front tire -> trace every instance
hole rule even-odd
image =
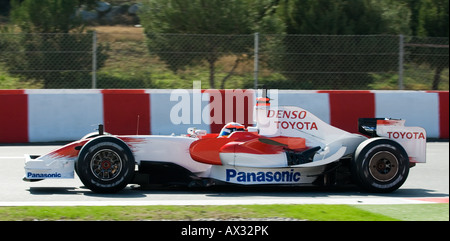
[[[409,159],[407,154],[403,147],[398,143],[392,140],[383,138],[374,138],[365,141],[358,146],[353,159],[351,170],[353,179],[357,185],[366,190],[372,192],[385,193],[394,191],[401,187],[406,180],[409,173]]]
[[[82,148],[75,166],[75,169],[80,179],[85,186],[94,192],[101,193],[114,193],[119,191],[126,187],[131,181],[134,175],[135,163],[133,155],[127,145],[119,139],[113,137],[101,136],[90,141]]]

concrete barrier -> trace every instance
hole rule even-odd
[[[184,134],[189,126],[217,133],[225,123],[235,120],[249,126],[253,123],[252,115],[256,92],[252,90],[140,90],[106,90],[0,90],[0,143],[14,143],[68,141],[78,139],[87,133],[95,130],[100,123],[105,124],[105,131],[114,134],[126,135],[169,134]],[[428,138],[449,139],[449,91],[313,91],[279,90],[270,92],[273,104],[299,106],[310,111],[326,122],[353,133],[357,133],[357,120],[361,117],[385,117],[405,119],[408,126],[420,126],[426,129]]]

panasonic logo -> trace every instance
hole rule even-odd
[[[291,182],[299,182],[301,174],[293,169],[289,171],[281,171],[283,172],[278,171],[272,172],[273,171],[263,172],[238,172],[233,169],[226,169],[226,181],[231,182],[249,183],[253,182],[260,183],[268,183]]]
[[[56,173],[58,172],[52,173],[37,173],[27,172],[27,178],[61,178],[61,173]]]

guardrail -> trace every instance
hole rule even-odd
[[[16,143],[39,142],[68,141],[75,140],[96,129],[98,124],[104,124],[106,132],[113,134],[145,135],[150,134],[185,134],[188,127],[194,127],[212,132],[218,132],[224,124],[230,121],[237,121],[250,126],[253,122],[252,116],[256,90],[202,90],[198,89],[184,90],[135,89],[129,90],[90,89],[32,89],[28,90],[0,90],[0,143]],[[272,104],[299,106],[310,111],[324,121],[342,129],[355,133],[358,131],[357,124],[358,118],[383,117],[405,119],[408,126],[420,126],[426,129],[428,138],[449,139],[449,91],[313,91],[279,90],[271,93]]]

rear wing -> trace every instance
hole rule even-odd
[[[358,122],[359,132],[365,135],[372,137],[385,137],[389,139],[394,140],[402,145],[406,151],[409,157],[411,163],[426,163],[426,132],[424,128],[418,127],[409,127],[405,126],[405,120],[397,119],[375,118],[360,118]]]

